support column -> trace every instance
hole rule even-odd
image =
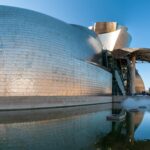
[[[136,56],[134,55],[131,56],[130,70],[130,92],[131,94],[135,94],[135,70]]]

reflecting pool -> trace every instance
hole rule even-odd
[[[95,145],[97,150],[149,150],[150,148],[150,127],[149,129],[150,123],[150,98],[149,96],[145,96],[141,97],[142,96],[138,96],[134,97],[130,97],[126,98],[120,105],[122,106],[118,109],[114,108],[112,108],[112,114],[116,114],[115,118],[107,119],[108,121],[112,123],[112,126],[111,131],[102,138],[99,138]],[[123,111],[125,112],[125,118],[124,116]],[[110,115],[111,118],[114,115]],[[121,115],[123,116],[121,119]],[[120,117],[120,119],[116,118]]]
[[[112,106],[110,102],[109,104],[94,105],[63,108],[47,109],[20,111],[14,111],[0,112],[0,150],[4,149],[5,150],[9,149],[14,150],[73,150],[86,150],[90,149],[91,150],[96,148],[94,144],[96,140],[100,137],[102,137],[106,134],[111,131],[111,122],[106,121],[106,116],[111,114],[111,110]]]
[[[36,149],[43,150],[142,150],[150,150],[150,128],[149,130],[150,122],[150,97],[144,97],[129,97],[125,98],[122,102],[117,101],[113,103],[108,103],[93,105],[70,107],[63,108],[45,109],[26,110],[14,111],[0,111],[0,150],[32,150]]]

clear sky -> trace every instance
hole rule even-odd
[[[88,26],[93,24],[94,22],[99,21],[116,21],[121,24],[127,26],[132,37],[131,47],[146,47],[146,48],[150,47],[150,1],[148,0],[0,0],[0,5],[7,5],[20,7],[30,9],[47,14],[69,23],[75,24],[79,24],[84,26]],[[146,63],[142,64],[141,62],[140,64],[136,64],[139,72],[143,78],[146,86],[146,88],[150,87],[150,64]]]

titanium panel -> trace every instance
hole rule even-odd
[[[67,96],[90,95],[111,94],[112,90],[112,74],[98,67],[88,63],[86,60],[91,59],[94,55],[102,53],[101,45],[95,33],[85,28],[80,28],[63,22],[48,16],[32,11],[12,7],[0,6],[0,96]]]
[[[136,73],[135,84],[135,89],[136,93],[141,93],[145,91],[145,88],[144,83],[140,75],[136,69]]]
[[[117,28],[117,23],[115,22],[96,22],[93,27],[92,29],[98,34],[102,34],[112,32],[116,30]]]
[[[103,46],[103,50],[104,49],[112,51],[115,49],[119,49],[121,48],[128,47],[130,43],[131,39],[131,38],[126,29],[126,28],[123,27],[113,32],[111,32],[103,34],[99,34],[98,36]]]

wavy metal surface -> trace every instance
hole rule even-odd
[[[115,31],[117,27],[117,23],[115,22],[96,22],[93,27],[92,30],[98,34],[108,33],[111,32]]]
[[[103,46],[103,49],[106,49],[112,51],[115,49],[117,49],[127,47],[129,46],[131,40],[131,36],[128,33],[126,28],[122,27],[119,29],[118,29],[115,31],[103,34],[99,34],[98,36]]]
[[[112,90],[112,77],[110,73],[98,67],[88,63],[85,61],[92,58],[96,54],[100,54],[102,50],[101,45],[95,33],[85,28],[82,28],[68,24],[48,16],[32,11],[11,7],[0,6],[0,96],[61,96],[84,95],[88,95],[111,94]]]
[[[145,91],[145,86],[143,81],[140,75],[136,69],[136,73],[135,84],[135,89],[136,93],[143,93],[141,92]]]

